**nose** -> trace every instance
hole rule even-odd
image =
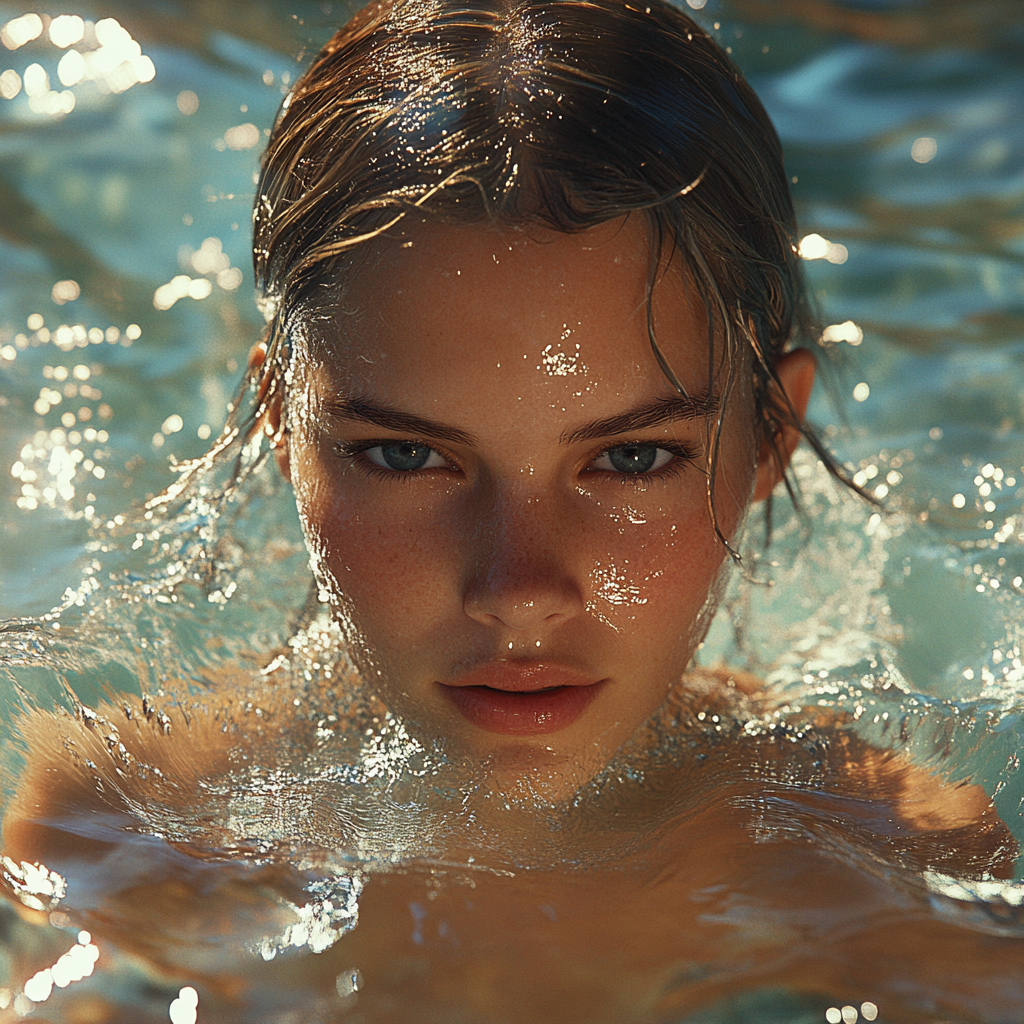
[[[546,633],[579,615],[585,607],[582,589],[572,570],[571,540],[573,529],[567,510],[561,517],[545,497],[509,494],[489,502],[491,508],[481,509],[473,536],[471,568],[464,595],[464,611],[472,619],[490,627],[504,628],[515,633]]]

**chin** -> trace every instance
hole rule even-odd
[[[611,756],[602,752],[596,742],[579,745],[551,746],[547,747],[532,743],[503,744],[482,755],[480,763],[486,783],[510,803],[521,806],[536,805],[538,800],[547,803],[560,803],[570,799],[605,767]]]

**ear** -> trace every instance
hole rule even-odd
[[[774,384],[772,388],[781,409],[790,405],[801,423],[805,415],[814,382],[816,366],[814,354],[809,349],[796,349],[781,356],[774,366],[784,394],[780,397]],[[781,465],[769,440],[763,439],[759,448],[753,501],[761,501],[767,498],[781,479],[801,436],[797,427],[788,424],[782,426],[776,437],[776,450],[781,459]]]
[[[274,457],[280,471],[286,480],[291,481],[288,437],[282,428],[283,394],[279,386],[263,410],[257,429],[262,429],[271,440]],[[258,374],[266,359],[267,345],[264,340],[251,348],[248,363],[251,372]],[[257,394],[257,407],[262,406],[266,400],[271,381],[269,376],[260,376]]]

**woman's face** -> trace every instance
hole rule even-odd
[[[666,268],[654,291],[654,320],[659,346],[690,397],[683,399],[661,373],[648,341],[645,299],[650,250],[639,224],[616,222],[578,234],[422,223],[379,242],[375,260],[356,276],[337,307],[310,319],[294,339],[295,371],[287,396],[286,434],[277,458],[292,483],[318,578],[330,592],[336,615],[352,642],[355,660],[391,710],[458,751],[488,760],[499,777],[529,770],[577,781],[592,775],[659,705],[683,674],[708,624],[726,551],[715,537],[707,501],[706,453],[709,424],[720,410],[724,422],[715,502],[719,526],[728,537],[737,527],[755,490],[757,451],[749,373],[740,372],[729,400],[708,391],[707,327],[703,307],[677,264]]]

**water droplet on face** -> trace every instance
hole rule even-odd
[[[336,990],[339,996],[344,999],[348,999],[358,993],[362,985],[362,977],[361,972],[357,969],[352,968],[341,972],[337,977],[336,982]]]

